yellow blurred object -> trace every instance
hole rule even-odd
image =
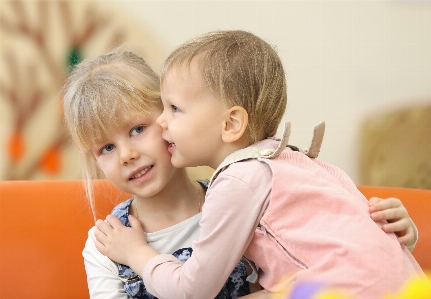
[[[290,276],[286,276],[286,278],[282,279],[275,288],[276,290],[271,293],[271,299],[287,299],[286,295],[287,296],[290,292],[290,289],[289,289],[292,282],[290,280]]]
[[[431,299],[431,273],[427,272],[427,277],[415,277],[411,279],[407,282],[403,288],[399,293],[387,296],[382,299]]]
[[[343,292],[330,287],[318,282],[306,281],[300,282],[290,285],[288,279],[281,282],[277,288],[277,291],[273,293],[271,299],[361,299],[350,296]],[[382,296],[382,299],[431,299],[431,286],[430,273],[428,272],[426,277],[421,276],[419,277],[416,276],[407,281],[400,291],[396,293]]]
[[[341,292],[331,290],[327,290],[327,291],[320,292],[314,296],[309,299],[354,299],[353,297],[349,296],[346,295]]]

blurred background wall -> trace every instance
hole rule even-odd
[[[96,56],[117,45],[126,43],[141,54],[157,72],[167,54],[183,41],[205,32],[218,29],[241,29],[251,31],[276,46],[286,68],[289,101],[284,120],[292,122],[292,134],[289,143],[305,148],[310,144],[313,126],[322,120],[326,121],[327,126],[320,159],[339,166],[359,184],[413,187],[431,189],[431,54],[431,1],[169,1],[8,1],[0,0],[0,179],[76,179],[80,177],[79,160],[63,128],[59,103],[59,92],[64,79],[73,65],[85,58]]]

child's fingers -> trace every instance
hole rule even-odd
[[[377,197],[373,197],[369,199],[369,206],[375,205],[376,204],[383,200],[383,199]]]
[[[388,198],[383,201],[382,206],[386,207],[387,208],[398,208],[403,207],[401,200],[397,198]]]
[[[404,235],[405,231],[407,231],[408,230],[410,226],[410,222],[405,218],[403,218],[399,220],[391,223],[384,224],[383,226],[383,230],[388,233],[395,232],[399,233],[399,235]]]
[[[388,204],[385,203],[385,200],[377,197],[371,197],[369,201],[369,209],[370,213],[371,213],[384,210],[387,209]]]
[[[370,214],[371,217],[373,221],[377,221],[384,220],[384,214],[380,212],[374,212]]]
[[[394,222],[399,220],[402,219],[407,220],[408,216],[408,215],[405,209],[394,208],[392,209],[388,209],[377,212],[375,212],[371,213],[371,215],[372,219],[376,221],[381,220],[386,220],[390,222]]]
[[[137,229],[143,230],[141,222],[135,217],[133,215],[129,215],[129,219],[130,225],[132,228]]]
[[[112,228],[124,227],[123,223],[116,217],[110,214],[106,216],[106,220]]]
[[[104,246],[107,237],[106,234],[97,228],[96,228],[94,232],[94,236],[95,236],[97,242],[96,241],[96,246],[97,248],[97,243],[103,244],[102,245]]]
[[[402,207],[402,204],[400,200],[396,198],[389,198],[385,199],[377,198],[371,198],[369,202],[370,208],[370,212],[380,211],[393,208],[398,208]]]
[[[399,235],[398,240],[401,244],[405,244],[405,245],[412,240],[414,240],[414,235],[413,231],[408,231],[407,233],[402,236],[400,236]]]
[[[105,235],[109,233],[109,231],[113,229],[111,225],[107,222],[99,219],[99,220],[96,221],[96,227],[97,227],[96,231],[100,230],[100,231],[104,233]]]
[[[103,243],[99,242],[96,238],[95,243],[95,245],[98,251],[104,255],[106,255],[106,248]]]
[[[99,219],[97,219],[96,224],[96,226],[100,225],[103,221],[104,222],[103,220]]]
[[[395,218],[395,216],[396,212],[392,210],[382,210],[384,211],[373,212],[371,213],[371,217],[374,221],[387,220],[396,220],[400,218]]]

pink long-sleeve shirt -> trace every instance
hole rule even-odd
[[[244,253],[253,255],[262,275],[260,282],[265,289],[274,290],[276,279],[282,279],[284,275],[294,274],[285,272],[277,266],[277,261],[284,258],[275,251],[262,250],[261,256],[255,246],[265,245],[266,239],[258,238],[261,231],[257,228],[270,202],[273,179],[269,165],[256,159],[251,159],[232,164],[218,175],[207,192],[206,201],[203,207],[200,224],[201,230],[199,238],[193,242],[193,256],[184,264],[169,255],[160,255],[150,260],[144,268],[143,277],[147,290],[159,298],[214,298],[238,261]],[[383,265],[397,265],[403,267],[401,259],[393,262],[379,264],[385,247],[375,239],[377,233],[372,236],[373,242],[364,242],[364,244],[375,244],[378,249],[375,255],[364,253],[374,248],[362,248],[358,251],[361,256],[357,259],[343,257],[343,250],[355,249],[362,244],[354,242],[360,239],[340,238],[349,234],[335,232],[329,237],[334,239],[333,243],[335,247],[328,248],[328,254],[320,257],[313,256],[313,251],[322,253],[322,250],[313,250],[312,246],[305,246],[301,255],[316,259],[318,268],[313,268],[314,265],[306,265],[310,269],[298,267],[297,272],[312,272],[317,269],[316,275],[321,271],[333,282],[337,283],[337,277],[331,277],[331,273],[341,274],[339,281],[356,281],[365,287],[360,292],[368,298],[381,298],[380,294],[374,294],[376,289],[384,290],[386,286],[380,284],[388,282],[388,288],[394,288],[410,274],[397,275],[392,279],[392,269],[379,269]],[[296,218],[307,217],[315,217],[320,210],[326,208],[304,205],[301,209],[285,210],[286,217],[294,214]],[[301,187],[295,191],[305,195],[317,186],[311,186],[309,191],[306,184],[295,180],[296,176],[292,175],[286,184]],[[310,228],[298,223],[292,229],[300,242],[302,234],[306,235]],[[275,148],[279,142],[272,140],[266,140],[256,146],[264,148]],[[382,242],[391,247],[391,253],[396,252],[394,238],[390,241],[382,234]],[[330,218],[320,217],[321,221],[336,222],[338,218],[336,213]],[[363,210],[368,210],[368,206],[363,202]],[[352,277],[348,280],[344,280],[348,275]],[[305,178],[298,176],[298,181]],[[341,250],[338,255],[334,250]],[[262,269],[269,271],[262,274]],[[370,291],[365,290],[371,285]],[[356,227],[361,230],[361,224]],[[335,167],[332,171],[338,171]],[[358,289],[355,285],[352,289]],[[353,233],[351,226],[349,230]]]
[[[159,298],[179,299],[190,298],[214,298],[219,292],[232,270],[240,259],[248,246],[260,219],[270,198],[271,186],[271,173],[269,167],[256,160],[250,160],[241,163],[240,167],[233,165],[227,170],[221,173],[207,192],[205,202],[202,209],[202,218],[200,222],[200,236],[192,243],[193,253],[190,259],[184,265],[171,255],[159,255],[149,261],[145,267],[142,278],[148,291]]]

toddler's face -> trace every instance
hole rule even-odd
[[[164,129],[163,138],[169,142],[169,151],[172,155],[172,164],[176,167],[185,167],[206,165],[215,168],[220,164],[223,159],[217,152],[222,143],[221,134],[223,128],[225,124],[224,117],[227,110],[226,106],[208,89],[197,66],[197,62],[192,62],[189,69],[181,66],[172,66],[165,76],[161,86],[161,95],[164,108],[162,115],[158,118],[157,122]]]

